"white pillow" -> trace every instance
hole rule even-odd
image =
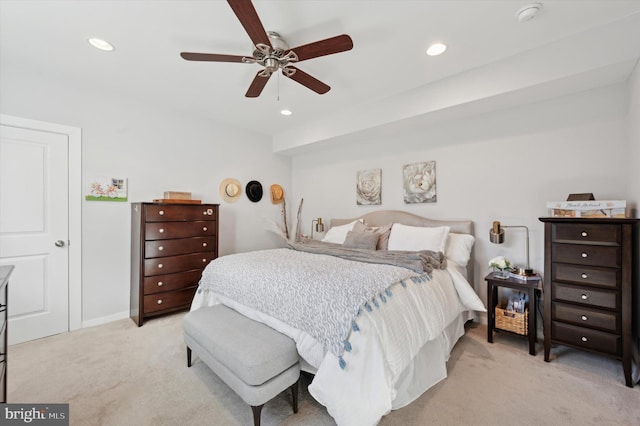
[[[403,225],[398,223],[393,223],[389,237],[388,250],[412,251],[429,250],[437,252],[445,252],[446,244],[450,228],[448,226],[432,227],[419,227]]]
[[[339,244],[343,244],[349,231],[352,231],[356,223],[360,221],[357,220],[356,221],[343,225],[331,227],[324,237],[321,241],[331,243]]]
[[[466,267],[469,261],[471,253],[475,240],[474,236],[469,234],[449,233],[448,239],[445,252],[446,259],[452,261],[463,267]]]

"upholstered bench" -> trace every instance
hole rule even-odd
[[[223,305],[216,305],[211,307],[200,308],[185,315],[183,322],[184,340],[187,346],[187,366],[191,367],[192,351],[221,379],[247,403],[252,407],[255,426],[260,426],[260,414],[264,404],[288,388],[292,389],[293,411],[297,414],[298,384],[300,369],[295,342],[288,337],[261,323],[252,320]]]

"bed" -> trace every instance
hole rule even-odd
[[[473,222],[433,220],[402,211],[379,211],[348,219],[333,219],[323,241],[307,240],[286,243],[288,247],[222,256],[206,266],[190,310],[221,303],[252,319],[266,324],[296,341],[302,369],[315,375],[308,392],[325,407],[339,425],[374,425],[391,410],[404,407],[447,376],[446,364],[453,346],[464,333],[464,324],[485,308],[470,284],[473,280]]]

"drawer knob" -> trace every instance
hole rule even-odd
[[[586,294],[582,294],[581,297],[582,300],[586,300],[588,299],[588,295]]]
[[[589,318],[585,315],[582,315],[581,318],[583,321],[587,321],[588,319]]]
[[[582,258],[587,258],[588,256],[589,255],[585,252],[582,252],[581,254]]]
[[[204,241],[202,244],[203,247],[206,247],[207,245],[206,241],[205,243]]]
[[[209,229],[207,227],[203,227],[203,231],[207,231]]]
[[[582,336],[581,339],[583,342],[587,342],[588,340],[588,338],[584,336]]]
[[[208,260],[205,258],[203,258],[202,261],[204,263]]]
[[[159,263],[161,264],[158,264],[158,268],[161,269],[163,268],[163,264]]]
[[[164,210],[160,210],[159,212],[159,216],[160,214],[161,216],[165,214]]]
[[[581,276],[583,279],[587,279],[588,277],[589,276],[585,273],[582,273]]]
[[[163,303],[162,299],[159,299],[157,302],[158,305],[161,305]]]
[[[164,247],[163,246],[159,246],[158,249],[159,251],[163,251]]]
[[[163,286],[164,283],[161,281],[160,280],[157,284],[159,287]]]
[[[585,231],[584,230],[581,234],[582,237],[587,237],[588,235],[589,234]]]
[[[209,215],[213,215],[213,209],[207,209],[207,210],[206,214]]]
[[[159,228],[159,233],[164,233],[164,229],[162,227],[160,230]]]

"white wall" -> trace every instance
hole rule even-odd
[[[244,183],[255,178],[264,185],[265,198],[255,205],[244,197],[236,204],[221,203],[220,254],[278,246],[280,241],[265,230],[264,220],[280,220],[280,207],[272,205],[268,199],[268,186],[277,182],[285,188],[290,218],[294,217],[300,198],[304,198],[302,231],[308,234],[312,218],[351,217],[376,209],[399,209],[434,218],[473,219],[476,230],[476,290],[484,298],[484,276],[488,259],[501,253],[518,263],[524,262],[524,241],[515,234],[502,246],[491,245],[486,238],[492,220],[529,226],[531,233],[531,264],[539,272],[543,263],[542,225],[537,218],[546,214],[545,201],[562,200],[571,192],[593,192],[597,198],[626,199],[637,206],[640,199],[640,72],[637,66],[629,85],[619,85],[502,111],[381,136],[368,134],[359,142],[338,146],[334,145],[289,159],[272,153],[268,138],[163,110],[145,102],[58,81],[51,83],[40,74],[3,68],[0,83],[0,113],[83,128],[83,180],[102,175],[128,177],[130,201],[146,201],[160,197],[165,190],[187,190],[205,202],[221,202],[217,186],[225,177],[235,177]],[[83,323],[92,324],[128,314],[130,234],[129,204],[83,202]],[[403,164],[437,160],[438,203],[405,206],[402,199],[401,172]],[[357,206],[355,200],[355,171],[382,167],[382,206]]]
[[[531,230],[531,266],[538,271],[543,271],[543,224],[537,219],[547,214],[546,201],[564,200],[569,193],[593,192],[598,199],[623,199],[632,198],[626,189],[627,185],[626,86],[621,84],[587,92],[465,119],[379,137],[368,135],[367,140],[294,157],[292,167],[293,192],[295,199],[304,197],[304,231],[308,233],[313,217],[352,217],[377,209],[398,209],[437,219],[472,219],[475,225],[476,249],[475,289],[484,300],[486,287],[483,278],[488,271],[487,262],[491,257],[501,254],[520,264],[525,261],[524,236],[517,235],[517,230],[508,233],[507,243],[499,246],[488,242],[488,231],[493,220],[499,220],[506,225],[527,225]],[[437,184],[437,203],[407,205],[403,203],[401,178],[403,164],[436,160]],[[382,206],[356,206],[355,179],[357,170],[382,168]]]
[[[2,93],[0,111],[5,114],[78,127],[82,128],[82,173],[84,182],[98,176],[128,178],[129,201],[150,201],[163,195],[166,190],[191,191],[194,197],[205,202],[220,203],[220,255],[282,245],[278,238],[265,230],[265,220],[270,219],[280,221],[280,207],[271,203],[269,189],[271,183],[280,183],[286,191],[291,187],[290,158],[272,154],[270,138],[229,128],[160,109],[149,103],[112,94],[96,92],[91,88],[68,84],[61,80],[53,82],[39,74],[3,68],[0,88]],[[84,326],[128,316],[130,276],[130,203],[89,202],[82,201],[83,260],[82,301]],[[224,203],[219,194],[219,184],[226,177],[235,177],[243,183],[256,179],[262,183],[265,195],[260,203],[252,203],[244,196],[235,204]]]

